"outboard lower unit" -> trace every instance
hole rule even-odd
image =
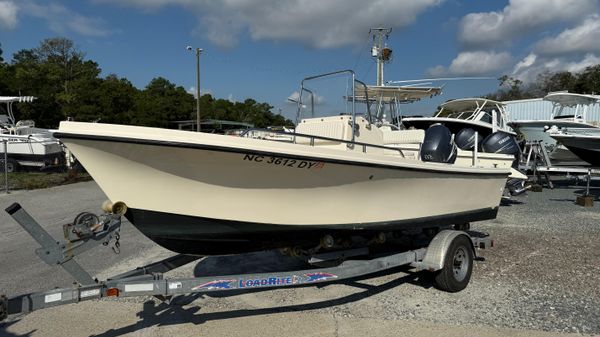
[[[455,162],[457,154],[456,146],[453,140],[452,134],[448,128],[441,124],[435,124],[426,129],[424,140],[421,149],[421,160],[428,162],[451,163]]]

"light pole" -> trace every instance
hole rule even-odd
[[[196,94],[196,102],[197,124],[197,132],[201,132],[200,117],[200,55],[203,50],[202,48],[195,48],[196,56],[197,79]],[[187,46],[186,48],[189,52],[195,49],[191,46]]]

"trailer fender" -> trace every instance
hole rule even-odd
[[[419,270],[437,271],[443,268],[448,249],[454,239],[462,235],[469,239],[474,256],[476,256],[475,248],[469,235],[463,231],[451,230],[443,230],[434,237],[427,248],[426,254],[422,261],[411,264]]]

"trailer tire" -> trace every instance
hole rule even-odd
[[[19,169],[19,165],[17,161],[9,157],[6,163],[6,171],[9,173],[15,172]],[[0,169],[3,173],[5,169],[5,163],[3,159],[1,160],[0,161]]]
[[[459,235],[453,239],[446,252],[442,269],[436,272],[435,277],[435,282],[438,289],[449,292],[457,292],[466,288],[470,280],[473,266],[473,251],[472,244],[467,236],[463,235]]]

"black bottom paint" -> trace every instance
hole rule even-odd
[[[396,231],[420,228],[429,228],[496,218],[498,208],[488,208],[479,210],[453,214],[398,221],[357,224],[299,225],[284,225],[234,221],[189,216],[159,212],[136,209],[129,209],[125,215],[128,220],[150,239],[165,248],[178,253],[198,255],[223,255],[275,249],[293,246],[301,246],[314,247],[325,234],[329,234],[335,237],[355,235],[374,235],[382,231]]]
[[[585,161],[593,166],[600,166],[600,151],[592,150],[571,146],[566,146],[569,150],[575,154],[576,156]]]

